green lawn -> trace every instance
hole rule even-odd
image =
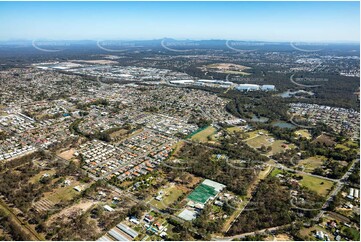
[[[211,140],[212,140],[212,135],[218,130],[212,126],[208,126],[208,127],[192,136],[190,140],[202,142],[207,142]],[[211,139],[208,139],[209,135]]]
[[[303,178],[300,182],[301,185],[306,187],[313,191],[317,192],[318,194],[322,196],[326,196],[330,191],[333,185],[333,182],[331,181],[316,177],[315,177],[308,175],[303,175],[302,174]]]
[[[359,241],[360,239],[360,232],[354,228],[350,228],[345,226],[343,226],[341,230],[343,234],[347,236],[350,239],[354,241]]]
[[[243,130],[242,128],[235,126],[233,127],[226,128],[226,131],[230,133],[239,132]]]
[[[151,204],[159,209],[163,209],[165,208],[176,201],[181,195],[185,193],[184,189],[182,189],[178,186],[173,186],[167,189],[163,189],[163,197],[162,201],[158,201],[154,199],[151,200],[150,204]]]
[[[278,174],[282,174],[284,172],[282,170],[277,168],[273,168],[272,172],[270,174],[271,177],[274,177],[278,175]]]
[[[264,135],[260,135],[256,137],[248,140],[246,141],[248,145],[254,148],[258,148],[262,146],[262,145],[266,146],[266,147],[271,145],[272,144],[269,140],[271,137]]]
[[[81,185],[80,182],[76,181],[72,181],[71,184],[72,185],[62,187],[62,186],[59,187],[55,189],[50,192],[44,193],[44,198],[49,200],[55,204],[56,204],[62,201],[68,201],[81,193],[74,190],[74,186]],[[86,186],[84,186],[82,190],[86,190]]]
[[[45,170],[40,172],[36,175],[35,175],[29,179],[30,184],[31,183],[34,183],[39,182],[39,181],[44,174],[47,174],[51,176],[55,174],[57,172],[54,170]]]
[[[300,234],[303,239],[306,240],[313,241],[317,241],[317,240],[314,233],[311,231],[322,231],[330,236],[330,239],[333,238],[333,237],[330,232],[323,228],[317,225],[314,226],[309,228],[303,228],[300,230]]]
[[[288,149],[294,149],[295,147],[295,145],[293,144],[286,144],[284,143],[287,141],[283,140],[275,140],[272,144],[272,146],[271,144],[272,149],[270,153],[272,154],[276,154],[284,151]],[[285,144],[286,148],[281,146]]]
[[[321,166],[326,159],[326,157],[322,156],[312,156],[314,157],[310,157],[304,160],[301,160],[298,164],[299,167],[302,166],[304,167],[304,171],[307,172],[311,172],[315,169]]]
[[[253,138],[259,135],[264,135],[269,134],[269,132],[265,130],[261,129],[259,130],[258,130],[247,132],[247,133],[251,139],[252,138]]]
[[[302,137],[307,139],[311,139],[312,137],[312,136],[307,129],[300,129],[302,130],[298,130],[294,132],[297,136]]]

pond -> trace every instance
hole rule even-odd
[[[283,121],[275,121],[274,123],[273,121],[271,125],[277,127],[283,128],[287,128],[292,129],[296,127],[296,126],[290,123]]]

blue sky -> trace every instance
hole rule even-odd
[[[354,41],[359,42],[360,28],[360,9],[359,2],[0,2],[0,40],[23,39],[60,39],[64,40],[95,39],[101,40],[120,39],[124,40],[137,39],[157,39],[165,37],[179,39],[221,39],[275,41],[313,41],[317,42]]]

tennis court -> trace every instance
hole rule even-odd
[[[208,200],[211,196],[212,197],[216,196],[218,192],[212,187],[204,184],[202,182],[188,197],[188,199],[194,202],[199,203],[205,204]]]

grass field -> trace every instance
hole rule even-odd
[[[341,229],[342,233],[348,236],[348,237],[352,237],[349,239],[352,239],[354,241],[360,241],[360,233],[357,229],[353,228],[348,228],[350,227],[343,226]]]
[[[298,167],[303,166],[305,172],[311,172],[315,169],[321,166],[326,159],[326,157],[322,156],[313,156],[315,157],[310,157],[304,160],[302,160],[298,163]]]
[[[284,140],[275,140],[272,144],[272,146],[271,144],[272,149],[270,153],[272,154],[276,154],[282,152],[287,149],[294,149],[295,147],[295,145],[293,144],[287,144],[287,148],[281,146],[284,145],[286,141]]]
[[[261,129],[260,130],[250,131],[252,132],[247,132],[247,133],[249,136],[248,140],[249,139],[251,139],[259,135],[268,135],[269,133],[268,131]]]
[[[260,135],[250,139],[249,139],[246,141],[248,145],[254,148],[258,148],[262,146],[263,145],[267,147],[268,146],[272,145],[272,141],[271,143],[269,140],[271,137],[264,135]]]
[[[334,183],[331,181],[324,179],[308,175],[302,175],[303,179],[300,182],[301,185],[306,187],[313,191],[317,192],[318,194],[322,196],[326,196],[331,190]],[[278,175],[283,173],[282,169],[274,168],[270,174],[271,177],[274,177]]]
[[[294,132],[297,136],[302,137],[307,139],[311,139],[312,137],[308,130],[304,129],[300,130],[298,130]]]
[[[168,206],[175,202],[181,195],[187,192],[187,190],[183,187],[177,186],[173,186],[163,190],[163,197],[162,201],[158,201],[154,199],[153,198],[150,202],[150,204],[158,208],[159,209],[164,209]]]
[[[234,127],[225,128],[227,129],[225,130],[229,133],[239,132],[243,130],[241,127],[234,126]]]
[[[308,175],[303,175],[302,174],[303,178],[300,182],[301,185],[306,187],[313,191],[317,192],[318,194],[322,196],[326,196],[330,191],[333,185],[333,182],[331,181],[316,177],[315,177]]]
[[[180,150],[186,143],[183,141],[179,141],[178,143],[174,144],[172,148],[174,149],[173,154],[175,156],[177,155]]]
[[[273,168],[273,169],[270,174],[271,177],[274,177],[278,175],[278,174],[282,174],[284,172],[282,170],[277,168]]]
[[[73,189],[75,188],[73,187],[80,185],[80,182],[71,180],[71,185],[62,187],[61,186],[55,189],[50,192],[44,193],[44,198],[47,199],[55,204],[56,204],[62,201],[68,201],[75,197],[75,196],[81,194]],[[85,188],[84,186],[83,191]]]
[[[314,226],[309,228],[303,228],[300,230],[300,234],[303,239],[306,240],[313,241],[317,241],[316,237],[315,237],[313,232],[312,231],[318,230],[328,234],[329,235],[331,235],[329,231],[317,225]],[[330,237],[331,238],[333,236],[330,236]]]
[[[31,183],[35,183],[39,181],[44,174],[47,174],[51,176],[55,174],[57,172],[54,170],[46,170],[42,171],[37,174],[29,179],[30,184]]]
[[[212,135],[218,130],[212,126],[208,126],[208,127],[192,136],[190,140],[202,142],[207,142],[212,140]],[[207,138],[210,137],[210,139]]]

